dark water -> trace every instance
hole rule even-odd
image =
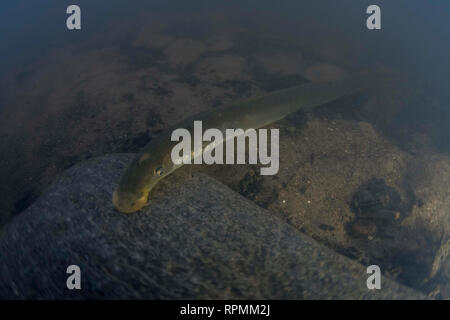
[[[224,89],[226,93],[204,101],[205,105],[214,106],[251,94],[253,87],[266,91],[306,82],[302,73],[268,75],[258,69],[259,55],[282,56],[278,64],[283,65],[283,55],[294,56],[300,52],[308,65],[320,62],[338,66],[348,73],[383,69],[399,75],[401,80],[389,85],[387,99],[373,108],[342,110],[338,116],[325,110],[323,114],[329,118],[368,122],[411,159],[418,159],[424,154],[439,155],[448,166],[450,126],[450,3],[444,0],[376,1],[382,12],[382,30],[367,31],[365,10],[371,1],[132,1],[75,1],[82,9],[82,31],[68,31],[65,26],[67,6],[74,3],[70,1],[43,0],[37,1],[2,1],[0,5],[0,139],[1,159],[0,180],[4,181],[0,206],[0,223],[4,224],[31,204],[60,172],[85,159],[113,152],[135,152],[166,127],[189,112],[189,105],[168,112],[153,101],[155,107],[145,110],[145,89],[156,99],[189,102],[189,90],[174,94],[170,82],[173,78],[199,92]],[[350,236],[367,227],[385,228],[392,234],[400,231],[379,221],[368,226],[367,219],[381,212],[412,212],[414,206],[423,206],[423,201],[406,181],[402,195],[384,180],[375,178],[360,184],[349,199],[351,211],[359,218],[345,227]],[[449,279],[429,276],[435,254],[448,238],[448,230],[438,236],[432,229],[420,226],[406,235],[415,239],[416,249],[407,248],[397,255],[385,255],[380,259],[398,280],[428,293]],[[238,79],[213,80],[195,73],[202,60],[216,55],[195,46],[217,36],[226,38],[231,32],[233,44],[223,51],[226,55],[245,59],[244,69],[250,73]],[[195,43],[185,55],[173,55],[174,63],[164,49],[135,43],[144,26],[165,36]],[[330,243],[328,239],[322,239],[324,243],[349,256],[365,263],[375,260],[380,252],[379,247],[361,245],[356,249],[369,252],[356,255],[354,247]],[[166,78],[156,75],[152,79],[156,84],[132,84],[142,71],[152,73],[154,69]],[[247,177],[241,181],[240,189],[250,190],[256,200],[261,185]],[[396,251],[395,240],[382,240],[390,252]],[[109,97],[112,84],[124,90],[117,96]],[[195,55],[193,61],[179,64],[176,59],[184,59],[191,54]],[[275,200],[271,198],[260,202],[267,206]],[[311,166],[316,158],[313,152],[310,158]],[[78,125],[82,133],[75,130]]]
[[[369,32],[365,27],[365,10],[371,1],[319,1],[312,3],[308,1],[280,1],[275,4],[271,1],[196,1],[187,3],[183,1],[133,1],[133,5],[124,5],[124,1],[79,1],[83,16],[83,32],[70,32],[65,29],[65,9],[70,2],[46,0],[37,5],[27,1],[3,1],[0,10],[0,52],[1,58],[0,67],[4,76],[37,61],[58,48],[85,41],[91,37],[97,37],[95,45],[109,45],[110,41],[120,42],[125,35],[123,31],[131,30],[139,24],[135,17],[141,18],[147,13],[153,16],[182,19],[194,15],[197,23],[210,12],[220,12],[224,17],[221,25],[237,25],[254,30],[277,31],[311,46],[330,40],[339,47],[338,60],[345,51],[345,58],[356,69],[381,64],[405,73],[420,89],[422,95],[413,97],[404,113],[396,120],[402,125],[425,131],[432,136],[434,144],[444,152],[450,151],[448,122],[450,118],[448,104],[450,94],[448,77],[450,66],[448,58],[450,51],[450,28],[448,21],[450,14],[450,5],[444,1],[382,1],[378,3],[382,8],[382,31]],[[432,98],[437,102],[426,106],[426,97]]]

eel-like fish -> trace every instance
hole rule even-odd
[[[193,135],[193,120],[202,120],[203,131],[211,128],[217,128],[221,130],[225,128],[232,129],[240,128],[245,130],[251,128],[257,129],[283,118],[287,115],[301,109],[307,110],[317,106],[322,105],[345,96],[351,95],[368,88],[374,86],[374,78],[366,75],[353,78],[330,82],[312,83],[284,89],[259,97],[225,106],[203,114],[196,115],[164,132],[148,143],[132,162],[122,176],[118,185],[113,194],[112,201],[115,207],[123,213],[132,213],[139,210],[147,204],[150,190],[162,179],[183,165],[173,163],[171,157],[172,148],[180,142],[171,140],[171,132],[177,128],[186,128]]]

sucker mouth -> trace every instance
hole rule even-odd
[[[113,193],[112,197],[112,201],[115,208],[119,211],[123,213],[133,213],[138,211],[148,204],[149,203],[148,198],[148,193],[143,195],[143,196],[135,201],[131,202],[130,206],[129,204],[124,206],[121,202],[119,198],[120,198],[116,189]]]

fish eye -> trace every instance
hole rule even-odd
[[[157,167],[159,168],[156,168],[154,172],[155,172],[156,175],[161,176],[163,173],[163,168],[161,167]]]

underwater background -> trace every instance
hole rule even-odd
[[[107,154],[137,152],[163,130],[192,115],[245,98],[304,83],[340,79],[366,71],[387,71],[399,75],[399,80],[387,84],[376,93],[338,101],[319,108],[308,114],[298,113],[271,126],[280,129],[280,173],[273,177],[258,176],[256,166],[204,166],[182,169],[205,172],[259,205],[279,215],[294,227],[335,250],[364,264],[377,262],[392,277],[433,297],[450,298],[448,263],[450,224],[450,64],[450,4],[445,0],[379,1],[213,1],[74,1],[8,1],[0,3],[0,228],[33,203],[60,173],[83,160]],[[71,4],[80,5],[82,14],[82,30],[69,32],[66,27],[66,7]],[[371,3],[381,6],[382,30],[368,30],[366,9]]]

